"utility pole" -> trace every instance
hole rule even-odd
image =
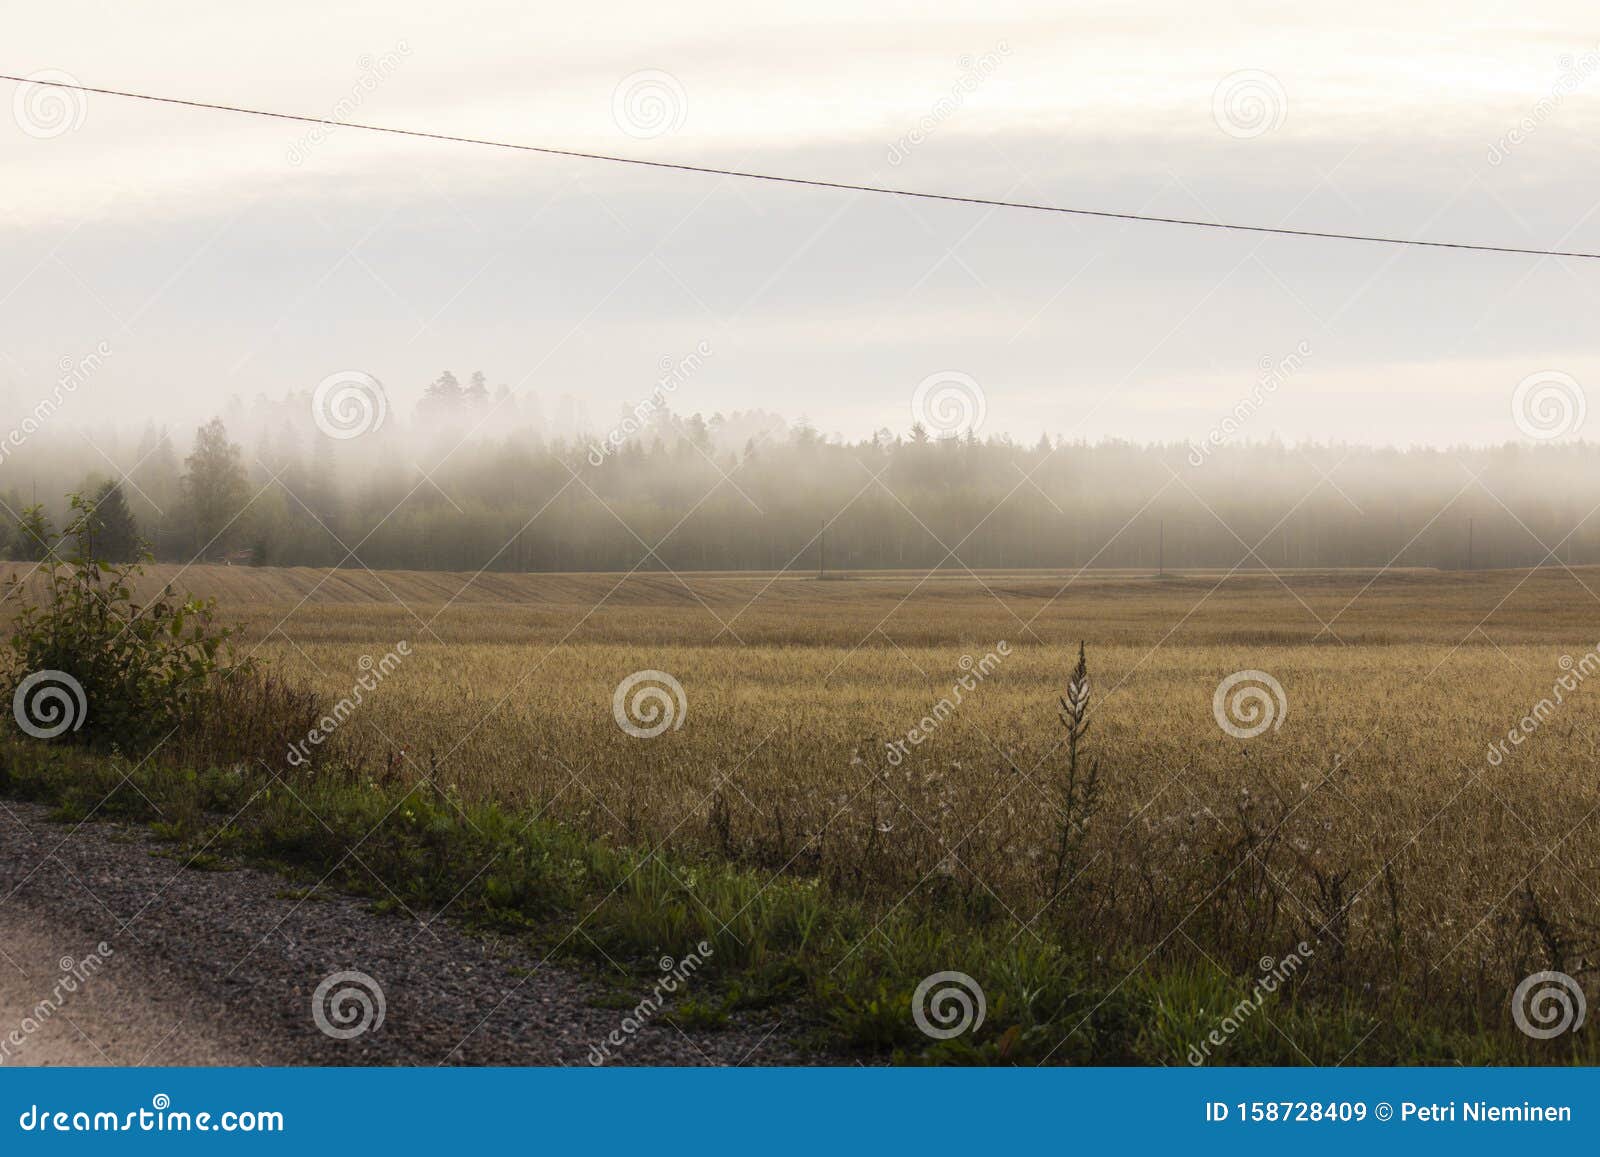
[[[826,523],[823,524],[818,537],[819,554],[818,559],[818,579],[821,580],[824,576],[825,572],[826,544]]]
[[[1473,517],[1468,517],[1467,537],[1466,570],[1473,570]]]
[[[1164,577],[1164,519],[1158,521],[1158,577]]]

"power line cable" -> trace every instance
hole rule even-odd
[[[1216,230],[1403,246],[1536,256],[1600,260],[1600,253],[1463,242],[1425,240],[1383,235],[1300,229],[1035,203],[809,178],[648,159],[369,124],[172,97],[0,74],[0,80],[45,86],[120,98],[414,138],[520,151],[560,157],[799,186],[868,193],[952,203]]]

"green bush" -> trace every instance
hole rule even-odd
[[[198,719],[219,693],[224,680],[254,670],[248,661],[228,663],[225,650],[232,631],[214,624],[214,601],[176,596],[169,586],[153,602],[136,602],[135,584],[143,569],[141,561],[115,564],[67,550],[67,542],[86,543],[96,514],[94,501],[71,495],[72,520],[60,537],[43,525],[53,543],[40,562],[41,584],[32,576],[13,576],[6,584],[5,601],[18,607],[0,662],[0,687],[12,701],[12,725],[37,740],[119,749],[140,756],[181,727]]]

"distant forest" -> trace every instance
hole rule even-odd
[[[549,424],[526,401],[444,376],[408,424],[393,419],[359,437],[331,438],[313,423],[309,393],[233,406],[198,428],[68,429],[51,420],[0,457],[0,548],[9,558],[38,558],[40,515],[62,525],[69,491],[110,498],[102,541],[122,549],[137,534],[161,560],[472,571],[774,570],[787,567],[841,571],[887,568],[1116,568],[1426,566],[1454,569],[1522,566],[1600,561],[1600,446],[1583,443],[1410,450],[1268,442],[1205,447],[934,436],[918,426],[850,442],[762,411],[683,416],[662,403],[633,411],[625,426],[595,429],[568,398]]]

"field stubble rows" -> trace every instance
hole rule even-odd
[[[243,624],[243,646],[337,702],[364,668],[405,639],[410,651],[343,726],[366,754],[363,775],[433,779],[467,798],[510,800],[619,843],[729,858],[767,871],[816,878],[883,902],[948,896],[1029,936],[1089,937],[1107,953],[1187,958],[1240,975],[1305,939],[1317,946],[1317,968],[1342,988],[1487,1003],[1534,969],[1590,970],[1600,922],[1598,695],[1581,660],[1600,640],[1600,572],[1590,571],[1264,575],[1106,576],[1000,575],[876,576],[830,581],[744,576],[463,576],[192,568],[181,580]],[[1094,692],[1087,751],[1100,759],[1101,799],[1075,841],[1065,876],[1055,874],[1064,756],[1057,703],[1083,640]],[[670,673],[684,689],[680,724],[646,740],[626,733],[612,713],[617,684],[643,668]],[[1239,670],[1265,671],[1283,687],[1273,726],[1245,740],[1219,726],[1212,699],[1220,680]],[[1580,685],[1500,759],[1488,751],[1566,676]]]

